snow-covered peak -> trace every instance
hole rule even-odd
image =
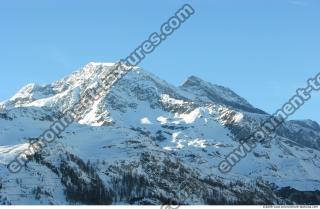
[[[212,84],[197,77],[192,75],[183,83],[181,87],[188,90],[194,90],[197,95],[205,97],[213,101],[222,100],[230,101],[231,102],[240,103],[249,107],[253,107],[247,101],[228,88],[218,85]]]
[[[116,63],[103,63],[91,62],[86,65],[78,70],[63,78],[51,84],[45,85],[41,85],[33,83],[29,84],[25,86],[14,95],[10,100],[11,103],[18,103],[23,106],[33,101],[43,99],[47,99],[51,97],[55,97],[58,94],[67,93],[65,92],[71,91],[78,88],[82,89],[87,86],[96,82],[100,77],[101,79],[102,74],[108,74],[111,69]]]
[[[258,113],[265,113],[260,110],[255,108],[246,100],[238,95],[230,89],[219,85],[215,85],[201,79],[195,76],[191,76],[182,84],[181,89],[191,93],[197,96],[194,99],[201,102],[211,102],[225,105],[229,106],[246,111]]]
[[[43,99],[52,96],[56,93],[51,86],[52,85],[41,85],[33,83],[30,83],[25,86],[20,90],[12,97],[10,99],[7,103],[13,103],[17,105],[33,102],[33,101]]]
[[[173,111],[182,111],[191,110],[194,102],[222,105],[250,112],[263,113],[263,112],[253,107],[244,99],[229,89],[224,87],[212,84],[194,76],[190,76],[184,84],[179,88],[171,85],[149,72],[135,66],[129,73],[122,78],[113,86],[109,89],[105,89],[104,96],[97,101],[84,113],[85,123],[96,122],[98,116],[103,113],[108,114],[107,106],[128,111],[129,109],[124,107],[134,106],[136,100],[147,100],[150,105],[170,109]],[[60,112],[70,108],[77,103],[85,91],[89,88],[96,87],[99,81],[103,76],[111,73],[117,63],[107,63],[91,62],[80,69],[72,73],[68,76],[49,85],[45,85],[29,84],[21,89],[10,101],[4,103],[4,106],[8,109],[19,107],[44,107],[56,112]],[[174,102],[167,102],[162,98],[172,98],[167,101],[180,101],[180,106]],[[124,63],[120,63],[122,68],[129,68]]]
[[[71,108],[84,94],[87,89],[97,87],[97,83],[102,76],[111,73],[115,63],[96,63],[92,62],[67,77],[48,85],[29,84],[23,88],[10,100],[0,105],[0,203],[11,204],[75,204],[101,203],[101,191],[109,187],[115,204],[161,203],[165,200],[172,198],[171,194],[187,193],[187,189],[181,188],[181,179],[189,184],[187,188],[200,188],[204,191],[192,191],[190,198],[181,203],[236,203],[261,204],[280,203],[279,192],[272,190],[289,186],[297,190],[317,193],[320,187],[319,173],[320,169],[320,134],[319,125],[311,121],[291,121],[284,124],[275,134],[273,140],[257,142],[257,147],[251,152],[227,174],[221,174],[218,170],[219,163],[232,151],[239,150],[239,141],[251,135],[269,115],[262,114],[245,100],[227,88],[209,83],[194,76],[189,77],[181,87],[173,86],[137,66],[111,87],[104,90],[99,98],[91,102],[80,113],[81,118],[73,123],[51,143],[28,163],[28,168],[18,173],[9,175],[6,165],[35,139],[51,126],[53,121],[61,115],[61,111]],[[309,200],[304,200],[299,204],[305,204]],[[284,198],[290,203],[295,200]],[[128,183],[135,185],[129,188]],[[221,199],[227,197],[230,201]],[[122,63],[122,67],[129,68]]]
[[[306,128],[312,129],[316,131],[320,131],[320,125],[315,121],[308,119],[306,120],[294,120],[290,121],[291,123],[299,125]]]
[[[110,121],[108,108],[117,111],[129,111],[140,102],[146,102],[151,106],[157,106],[163,108],[175,108],[179,105],[172,103],[168,104],[162,99],[165,94],[169,98],[173,97],[172,102],[176,99],[186,99],[178,93],[178,89],[150,73],[138,67],[134,67],[132,70],[112,86],[107,89],[104,88],[100,98],[84,110],[83,114],[83,119],[80,123],[100,125],[106,121]],[[92,88],[97,88],[98,84],[102,82],[101,78],[113,72],[116,63],[101,63],[91,62],[68,76],[49,85],[44,85],[30,84],[24,87],[10,100],[4,103],[5,109],[11,109],[25,107],[31,107],[44,108],[57,113],[62,112],[73,107],[85,94],[86,90]],[[120,63],[122,68],[129,68],[130,66]],[[98,123],[101,115],[105,117]]]
[[[193,75],[189,76],[183,83],[182,86],[191,86],[195,84],[196,83],[201,83],[205,82],[205,81],[198,77]]]

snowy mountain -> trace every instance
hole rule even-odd
[[[99,78],[110,73],[114,63],[90,63],[67,77],[48,85],[28,84],[9,100],[0,103],[0,203],[7,204],[163,204],[167,203],[192,204],[320,204],[320,125],[310,120],[285,122],[276,132],[270,141],[262,142],[226,175],[219,172],[218,166],[225,156],[238,146],[240,140],[248,136],[270,116],[265,112],[254,107],[247,101],[228,88],[212,84],[194,76],[189,77],[180,87],[173,86],[140,68],[136,67],[110,88],[105,90],[102,96],[81,113],[81,119],[73,123],[54,141],[34,155],[30,155],[27,165],[18,173],[10,173],[7,166],[15,157],[24,150],[58,119],[62,116],[62,112],[77,103],[87,89],[97,86]]]

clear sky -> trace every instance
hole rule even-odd
[[[190,75],[195,75],[213,83],[229,87],[257,107],[272,113],[291,97],[297,88],[305,86],[305,81],[320,71],[320,0],[237,0],[177,1],[169,0],[155,1],[139,0],[135,1],[109,0],[0,0],[0,100],[8,99],[25,84],[33,82],[44,84],[49,83],[69,74],[89,62],[113,62],[125,57],[153,32],[158,31],[160,25],[185,3],[191,4],[197,12],[189,20],[141,63],[142,67],[173,84],[179,85]],[[311,100],[294,115],[291,119],[313,119],[320,122],[320,94],[316,93]]]

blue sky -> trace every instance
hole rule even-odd
[[[0,5],[0,100],[8,99],[25,84],[33,82],[44,84],[49,83],[69,74],[89,62],[113,62],[125,57],[153,32],[159,30],[160,25],[185,3],[191,4],[196,11],[194,15],[142,62],[141,66],[171,83],[178,85],[190,75],[195,75],[213,83],[229,87],[257,107],[272,113],[293,95],[296,88],[305,86],[306,80],[320,71],[320,1],[314,0],[248,0],[174,1],[170,0],[156,1],[139,0],[135,1],[87,0],[31,0],[27,1],[9,0],[1,0]],[[319,108],[320,96],[317,92],[312,99],[294,115],[291,119],[313,119],[320,122],[320,113]]]

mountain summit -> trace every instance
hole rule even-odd
[[[214,85],[199,78],[195,76],[190,76],[183,84],[181,87],[182,89],[193,93],[196,97],[195,99],[198,101],[210,103],[215,103],[224,105],[228,105],[232,107],[240,109],[251,112],[262,113],[262,114],[266,112],[264,112],[256,108],[255,108],[244,99],[228,88],[222,86],[216,85]]]
[[[27,164],[19,173],[10,173],[6,167],[18,154],[22,152],[60,117],[65,109],[73,108],[87,89],[97,86],[102,75],[110,73],[114,63],[89,63],[81,69],[60,80],[48,85],[28,84],[10,99],[0,104],[0,203],[10,204],[163,204],[168,202],[186,204],[319,204],[320,192],[320,125],[313,121],[307,120],[285,122],[276,132],[271,141],[263,141],[227,174],[220,173],[217,166],[230,152],[237,148],[240,140],[244,139],[254,132],[270,115],[257,108],[228,88],[212,84],[194,76],[190,76],[180,87],[171,85],[152,74],[136,67],[105,92],[86,109],[81,112],[81,119],[73,123],[55,140],[36,154],[30,156]]]

